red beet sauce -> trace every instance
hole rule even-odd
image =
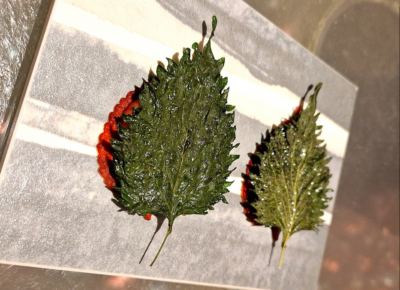
[[[99,138],[99,142],[97,146],[98,156],[97,160],[99,165],[99,174],[103,177],[106,187],[112,190],[116,183],[114,173],[109,169],[112,168],[113,154],[113,149],[111,145],[110,138],[119,139],[117,128],[117,124],[120,122],[125,128],[129,128],[124,122],[122,118],[122,113],[127,114],[133,114],[133,107],[141,108],[139,100],[137,96],[135,96],[135,91],[130,91],[126,97],[121,99],[119,103],[114,107],[114,111],[109,114],[108,122],[104,126],[104,131],[100,134]],[[148,214],[143,218],[150,221],[152,214]]]

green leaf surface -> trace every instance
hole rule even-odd
[[[234,113],[230,113],[232,106],[227,105],[228,89],[225,89],[228,80],[220,75],[225,59],[216,60],[211,51],[211,38],[201,53],[198,44],[193,45],[194,53],[192,58],[190,49],[185,50],[179,64],[170,59],[166,70],[160,65],[157,69],[157,77],[145,86],[139,97],[142,109],[135,111],[133,115],[124,115],[123,119],[130,129],[126,129],[119,123],[118,130],[121,140],[112,140],[112,146],[115,151],[113,163],[122,198],[120,202],[132,211],[144,216],[150,213],[165,216],[169,221],[167,237],[171,234],[174,220],[179,216],[193,214],[205,215],[219,201],[227,202],[224,195],[227,191],[226,179],[230,174],[229,167],[238,156],[230,155],[235,137]],[[212,38],[217,22],[214,16]]]
[[[290,237],[297,232],[304,230],[318,230],[318,226],[322,223],[323,210],[327,208],[327,204],[331,199],[327,197],[329,180],[331,176],[327,163],[331,160],[327,156],[326,146],[321,146],[322,141],[318,139],[322,128],[316,124],[319,114],[316,114],[316,99],[321,87],[319,83],[310,99],[309,106],[287,124],[283,123],[271,133],[267,132],[270,137],[268,141],[264,142],[266,150],[254,154],[260,159],[258,166],[258,174],[250,173],[250,177],[257,199],[250,204],[256,209],[256,222],[269,227],[279,227],[283,233],[282,254]]]

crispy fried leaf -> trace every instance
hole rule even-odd
[[[123,197],[120,201],[124,206],[143,216],[150,213],[165,216],[169,221],[168,231],[163,244],[171,232],[174,221],[180,215],[196,214],[205,215],[208,210],[212,210],[214,204],[220,201],[227,203],[223,194],[228,192],[226,178],[230,175],[229,166],[239,157],[230,155],[235,137],[235,129],[232,125],[234,120],[234,113],[228,113],[234,107],[227,105],[228,89],[224,89],[227,84],[227,79],[222,77],[220,73],[224,65],[225,59],[215,60],[211,48],[211,42],[217,23],[217,17],[213,17],[213,30],[210,40],[201,52],[197,43],[193,44],[194,54],[192,59],[190,49],[185,50],[179,64],[168,58],[167,71],[160,65],[157,69],[157,79],[153,79],[150,84],[146,84],[139,97],[142,108],[135,111],[133,115],[124,115],[123,118],[130,130],[119,124],[118,133],[122,141],[112,139],[112,145],[115,151],[113,163],[119,185],[118,189]]]
[[[322,127],[316,125],[319,114],[316,114],[316,98],[322,85],[318,84],[307,108],[289,122],[282,122],[279,127],[274,129],[267,141],[264,142],[265,150],[254,154],[260,159],[257,166],[259,174],[249,174],[257,199],[250,204],[256,209],[256,217],[255,221],[268,227],[279,227],[283,233],[282,252],[280,266],[282,262],[283,253],[288,240],[294,233],[304,230],[313,230],[317,231],[317,227],[322,223],[323,209],[327,209],[327,203],[330,199],[326,193],[330,191],[327,187],[331,176],[327,164],[330,160],[327,156],[326,145],[320,146],[324,142],[318,139]]]

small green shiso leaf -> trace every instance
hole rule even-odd
[[[197,43],[193,44],[194,54],[191,59],[191,49],[185,50],[179,64],[168,58],[167,71],[161,66],[157,66],[157,77],[145,86],[139,97],[142,108],[135,110],[133,115],[123,115],[123,120],[130,128],[129,130],[118,124],[118,133],[121,140],[111,140],[114,153],[113,165],[119,185],[117,188],[123,197],[118,201],[131,211],[143,216],[148,214],[161,215],[168,219],[168,230],[163,243],[152,264],[153,265],[172,230],[175,219],[180,216],[193,214],[206,215],[218,201],[227,202],[224,196],[229,185],[226,180],[230,174],[229,167],[238,156],[229,154],[234,147],[232,143],[235,139],[234,113],[228,113],[234,108],[227,103],[229,89],[224,89],[228,81],[220,75],[225,62],[224,58],[215,60],[211,48],[211,42],[217,23],[217,18],[213,16],[213,30],[209,40],[202,53]]]
[[[287,243],[290,237],[297,232],[304,230],[312,230],[317,231],[322,222],[323,210],[328,207],[327,203],[332,199],[326,196],[331,190],[327,188],[331,174],[327,165],[332,158],[327,158],[326,145],[320,146],[324,142],[318,139],[322,127],[316,124],[319,114],[316,114],[316,100],[322,84],[318,84],[307,108],[301,112],[299,116],[294,116],[288,124],[282,122],[278,128],[274,129],[272,134],[267,132],[270,137],[268,141],[262,142],[266,149],[261,153],[256,151],[255,155],[261,160],[257,166],[259,174],[249,174],[251,182],[254,187],[254,192],[258,198],[249,204],[256,209],[256,217],[255,221],[267,227],[279,227],[283,233],[282,250],[280,264],[281,269],[283,254]]]

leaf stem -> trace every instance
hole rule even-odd
[[[170,234],[171,234],[172,230],[172,225],[170,224],[169,223],[168,228],[166,235],[162,244],[158,252],[157,253],[157,254],[151,264],[150,267],[152,267],[156,261],[165,243]]]
[[[286,244],[290,237],[290,235],[287,235],[284,239],[282,247],[280,261],[279,265],[279,269],[283,268],[282,267],[283,258],[285,249],[286,248]]]

